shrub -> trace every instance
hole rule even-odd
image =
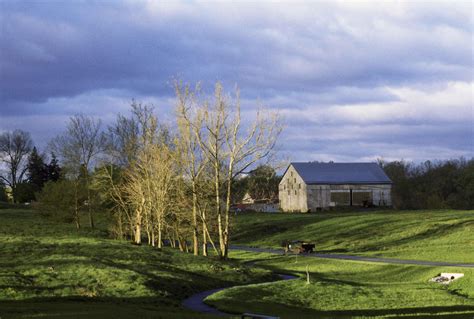
[[[47,182],[44,186],[42,191],[38,195],[38,202],[36,207],[43,216],[64,222],[71,222],[75,220],[77,216],[76,215],[86,202],[86,191],[84,186],[80,183],[68,180],[61,180],[54,182]]]

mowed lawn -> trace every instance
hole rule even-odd
[[[100,229],[92,231],[87,228],[77,232],[73,225],[63,224],[43,219],[34,210],[0,209],[0,315],[1,319],[40,317],[71,318],[208,318],[181,308],[181,301],[190,295],[204,290],[240,284],[270,280],[270,272],[262,269],[246,267],[237,262],[221,263],[214,259],[193,256],[169,248],[162,251],[145,246],[136,246],[126,242],[108,239],[105,224],[105,217],[99,220]]]
[[[230,288],[208,297],[206,302],[222,310],[233,311],[244,311],[279,316],[283,318],[301,318],[389,317],[410,316],[429,318],[436,316],[451,318],[474,318],[474,269],[457,267],[432,267],[408,265],[397,265],[323,259],[240,252],[233,252],[232,257],[248,260],[252,259],[256,260],[256,265],[267,267],[281,273],[292,273],[298,275],[299,279],[278,282]],[[466,276],[446,286],[428,281],[441,272],[462,272]],[[306,269],[310,274],[310,283],[306,284]]]
[[[234,232],[232,238],[234,244],[264,247],[281,247],[281,243],[285,240],[305,240],[315,242],[317,252],[328,253],[334,253],[434,261],[442,261],[474,263],[474,211],[441,210],[427,211],[368,210],[364,211],[330,212],[306,214],[297,214],[279,213],[275,214],[255,213],[242,213],[234,218]]]

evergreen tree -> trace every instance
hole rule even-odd
[[[34,194],[40,192],[48,181],[57,182],[60,177],[61,169],[58,164],[58,160],[54,154],[51,155],[51,160],[49,164],[46,164],[44,160],[44,156],[39,153],[36,147],[34,147],[28,158],[27,169],[27,182],[22,184],[18,191],[22,193],[18,195],[22,202],[30,201],[36,199]]]
[[[44,184],[48,180],[47,168],[44,162],[43,156],[40,155],[35,147],[34,147],[28,159],[27,170],[28,182],[32,187],[33,191],[37,192],[41,190]]]
[[[59,180],[61,176],[61,168],[58,163],[58,161],[54,153],[51,154],[51,159],[50,164],[46,165],[47,177],[47,181],[52,181],[54,182]]]

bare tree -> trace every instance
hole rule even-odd
[[[256,115],[251,123],[242,124],[242,119],[239,92],[237,91],[234,97],[225,95],[221,83],[216,83],[213,101],[201,101],[198,106],[198,121],[193,126],[193,130],[202,151],[213,170],[214,192],[215,201],[214,206],[217,222],[219,245],[219,253],[222,258],[227,258],[230,239],[230,208],[232,193],[231,185],[235,178],[245,170],[255,164],[271,156],[282,127],[279,116],[275,113],[262,110],[258,110]]]
[[[118,115],[115,123],[108,127],[106,152],[109,163],[101,169],[100,173],[97,177],[97,185],[113,204],[111,211],[115,218],[118,236],[122,237],[125,232],[129,232],[135,243],[141,243],[142,216],[140,206],[135,201],[129,202],[131,190],[138,192],[134,195],[142,194],[138,189],[129,189],[125,185],[132,183],[134,174],[133,168],[137,161],[137,157],[142,149],[156,140],[159,133],[158,123],[156,118],[153,114],[153,108],[133,101],[131,105],[131,116]]]
[[[120,178],[113,178],[110,173],[111,169],[103,170],[101,179],[102,188],[108,188],[107,192],[115,205],[116,216],[120,218],[125,216],[133,235],[133,241],[137,244],[141,244],[143,234],[147,236],[148,244],[162,248],[163,234],[166,228],[166,220],[171,202],[170,194],[174,187],[173,182],[177,174],[175,166],[177,162],[174,151],[171,146],[171,139],[168,128],[159,124],[152,107],[133,102],[132,107],[132,116],[128,118],[119,115],[116,123],[109,128],[108,145],[108,153],[113,162],[121,168],[122,173]],[[111,164],[111,168],[115,165]]]
[[[217,256],[219,252],[216,246],[213,236],[215,235],[213,231],[216,227],[216,217],[213,198],[214,194],[214,184],[212,176],[212,168],[207,165],[200,177],[196,188],[198,191],[197,195],[198,199],[197,203],[198,207],[198,213],[202,226],[202,241],[203,255],[207,257],[207,247],[210,243]]]
[[[113,162],[122,167],[128,167],[134,160],[138,152],[139,146],[138,138],[139,140],[140,128],[136,116],[128,118],[122,115],[118,115],[115,123],[108,127],[107,140],[107,152]],[[136,110],[137,105],[132,103],[132,108]]]
[[[173,151],[165,144],[149,144],[139,152],[137,159],[131,167],[126,171],[125,181],[122,185],[123,191],[126,197],[126,202],[133,207],[134,241],[137,244],[141,244],[142,233],[142,229],[144,229],[148,238],[148,243],[154,247],[156,243],[158,248],[162,248],[163,238],[163,232],[165,228],[167,214],[172,203],[171,202],[171,192],[175,186],[175,175]]]
[[[171,200],[171,192],[174,187],[175,190],[177,185],[176,178],[176,173],[174,167],[174,153],[165,143],[159,144],[152,144],[143,150],[141,168],[143,173],[142,181],[146,186],[148,206],[149,208],[148,212],[151,216],[152,225],[151,226],[151,243],[154,247],[156,239],[158,248],[162,248],[163,236],[163,231],[166,220],[166,215],[172,205]],[[157,231],[157,239],[154,237]]]
[[[265,159],[272,158],[272,153],[283,127],[279,117],[277,113],[265,111],[261,109],[256,112],[255,119],[249,125],[247,129],[242,125],[242,121],[240,103],[239,92],[237,92],[234,104],[230,104],[228,108],[222,110],[227,113],[225,116],[227,120],[224,128],[225,142],[227,151],[225,161],[227,170],[225,183],[227,188],[226,195],[224,232],[223,237],[224,243],[224,247],[223,257],[227,258],[230,239],[230,219],[229,221],[232,193],[232,184],[236,177],[253,165]]]
[[[115,123],[108,127],[107,138],[107,153],[112,161],[117,165],[121,167],[128,167],[132,165],[137,158],[139,151],[149,144],[155,142],[160,138],[166,140],[167,129],[163,126],[159,125],[158,120],[154,114],[154,108],[134,101],[131,104],[131,116],[127,117],[123,115],[118,115]]]
[[[130,239],[134,238],[133,215],[132,211],[122,187],[123,182],[124,168],[108,163],[100,167],[94,174],[92,185],[92,189],[99,193],[103,202],[109,204],[103,206],[110,206],[109,210],[113,217],[115,223],[112,230],[117,239],[125,239],[128,235]]]
[[[134,243],[140,246],[142,238],[142,227],[144,220],[145,211],[146,207],[146,190],[144,189],[144,185],[142,177],[142,173],[137,166],[133,166],[126,172],[125,182],[121,185],[123,192],[125,195],[124,197],[127,203],[132,209],[132,223],[134,238]]]
[[[16,130],[12,132],[6,132],[0,135],[0,159],[6,167],[7,171],[5,174],[0,175],[0,177],[7,185],[11,187],[14,201],[17,199],[16,192],[18,183],[22,181],[27,168],[26,163],[27,158],[33,147],[33,143],[29,133],[21,130]]]
[[[177,124],[176,135],[170,134],[166,127],[160,126],[152,108],[133,103],[131,118],[119,117],[117,122],[109,131],[110,157],[117,166],[121,167],[121,177],[116,180],[108,170],[104,170],[107,174],[101,178],[107,185],[109,197],[115,202],[115,209],[121,212],[116,216],[124,216],[135,243],[141,244],[143,236],[147,237],[149,245],[161,247],[165,238],[169,238],[172,246],[177,242],[180,250],[188,252],[187,239],[191,237],[193,242],[192,250],[195,255],[199,254],[199,244],[202,240],[202,254],[207,255],[208,242],[221,258],[227,258],[231,231],[230,208],[232,193],[232,185],[239,174],[271,158],[278,137],[282,128],[279,118],[275,113],[259,110],[249,122],[242,119],[238,91],[234,97],[224,94],[222,86],[216,83],[213,99],[202,99],[199,86],[193,89],[176,81],[175,86],[177,98],[176,114]]]
[[[197,86],[196,91],[192,91],[188,85],[184,85],[179,82],[175,82],[175,89],[177,100],[177,108],[176,113],[179,138],[177,140],[177,148],[180,153],[181,164],[185,177],[190,181],[192,198],[192,223],[193,251],[194,255],[199,255],[198,206],[198,191],[197,187],[199,180],[207,162],[200,148],[197,136],[194,132],[195,128],[200,128],[202,125],[202,118],[196,115],[196,101],[195,92],[200,90]],[[207,247],[206,234],[204,234],[203,241],[203,255],[207,255]]]
[[[53,139],[50,144],[55,153],[59,154],[69,173],[73,178],[78,179],[83,174],[86,185],[89,219],[90,227],[94,228],[94,222],[91,204],[90,181],[90,169],[92,168],[93,162],[104,150],[106,145],[106,140],[105,136],[101,130],[101,121],[85,115],[79,114],[71,117],[65,132]]]

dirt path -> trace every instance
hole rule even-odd
[[[224,289],[229,288],[228,286],[224,288],[219,288],[201,292],[193,295],[182,302],[182,305],[186,308],[197,312],[217,315],[220,316],[229,316],[233,315],[223,312],[219,311],[219,310],[204,303],[204,299],[213,294]]]
[[[397,259],[388,258],[370,257],[359,256],[340,254],[326,254],[315,253],[311,254],[305,254],[300,256],[307,257],[346,260],[360,261],[367,262],[387,263],[392,264],[417,265],[430,266],[444,266],[463,267],[474,268],[474,264],[470,263],[456,263],[446,262],[424,261],[415,260]],[[259,248],[255,247],[237,246],[231,246],[231,250],[238,250],[252,252],[260,252],[276,254],[282,254],[284,249]]]
[[[201,292],[193,295],[182,302],[182,305],[186,308],[197,312],[211,314],[219,316],[236,316],[236,314],[232,314],[223,312],[211,306],[207,305],[204,301],[204,299],[213,294],[219,291],[226,289],[231,287],[222,287],[224,288],[219,288]],[[295,276],[284,274],[276,274],[283,280],[289,280],[299,278]],[[271,281],[270,283],[276,281]]]

